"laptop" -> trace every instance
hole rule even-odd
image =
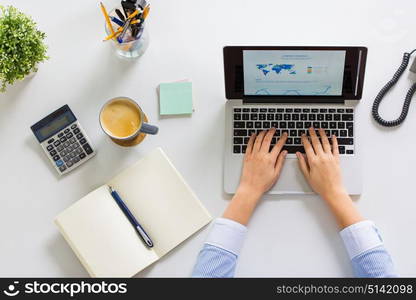
[[[272,147],[283,132],[288,132],[288,138],[284,149],[289,152],[277,184],[268,193],[273,194],[298,194],[313,193],[298,166],[296,151],[305,152],[300,138],[303,133],[308,134],[308,127],[323,128],[328,136],[335,134],[338,138],[340,157],[344,183],[349,194],[356,195],[361,194],[362,186],[360,151],[356,137],[355,108],[362,96],[367,53],[367,47],[333,47],[243,46],[228,46],[223,48],[226,98],[226,134],[224,164],[224,189],[226,193],[234,193],[238,187],[244,155],[250,135],[274,127],[278,130],[272,141]]]

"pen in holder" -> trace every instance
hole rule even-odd
[[[143,18],[139,19],[125,17],[125,20],[120,20],[119,12],[123,11],[121,6],[110,11],[108,15],[111,22],[106,21],[104,24],[107,37],[114,46],[116,52],[120,57],[127,58],[137,58],[143,55],[149,44],[149,36],[146,27],[145,21]],[[108,38],[114,31],[115,35],[111,38]],[[112,30],[108,27],[112,25]],[[135,28],[132,27],[136,24]]]

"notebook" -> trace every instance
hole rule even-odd
[[[193,234],[209,223],[212,219],[209,213],[204,207],[162,150],[158,148],[149,154],[102,186],[93,191],[62,212],[55,218],[55,222],[64,237],[88,272],[92,277],[131,277],[158,260]],[[108,189],[108,185],[112,186],[119,194],[130,210],[149,235],[154,243],[154,248],[147,248],[133,227],[112,197]]]
[[[180,82],[161,83],[159,87],[159,93],[160,115],[171,115],[192,114],[193,110],[192,91],[192,83],[188,81],[178,81]]]

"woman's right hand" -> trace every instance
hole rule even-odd
[[[302,142],[305,149],[306,157],[302,154],[298,152],[296,154],[298,158],[300,167],[311,188],[325,200],[336,217],[340,227],[343,228],[363,220],[362,217],[354,205],[343,184],[339,156],[338,145],[336,137],[332,135],[332,150],[328,139],[323,129],[319,130],[321,141],[319,141],[314,129],[310,127],[309,131],[311,139],[311,143],[305,135],[302,136]]]
[[[328,139],[323,129],[318,130],[322,141],[319,141],[314,129],[310,127],[309,131],[311,139],[311,143],[305,135],[302,136],[302,142],[305,149],[306,157],[298,152],[296,153],[299,161],[300,168],[312,189],[323,198],[326,199],[336,194],[345,193],[345,189],[342,180],[341,170],[339,162],[339,154],[337,140],[335,136],[332,136],[332,150]]]

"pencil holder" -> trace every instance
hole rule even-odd
[[[116,52],[120,57],[132,59],[137,58],[143,55],[147,49],[149,44],[149,35],[145,23],[143,23],[136,37],[132,37],[131,33],[126,34],[124,38],[123,42],[120,43],[117,38],[113,38],[110,42],[111,42]],[[111,35],[111,32],[106,22],[105,21],[104,25],[107,35]],[[121,27],[114,23],[111,23],[113,31],[117,31]],[[117,17],[115,8],[109,12],[110,17]]]

